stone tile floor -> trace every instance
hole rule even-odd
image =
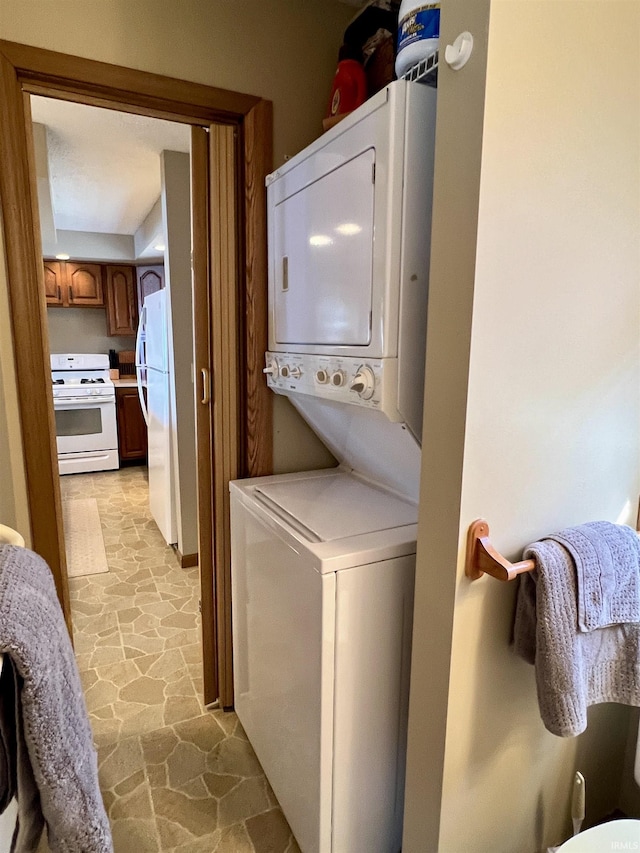
[[[299,853],[298,848],[236,715],[203,706],[200,631],[198,610],[199,586],[198,569],[181,569],[172,548],[167,547],[149,512],[146,468],[136,467],[114,471],[61,477],[62,499],[97,498],[110,573],[69,579],[76,653],[98,754],[101,788],[113,830],[115,853]]]

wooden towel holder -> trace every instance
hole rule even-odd
[[[466,576],[472,580],[476,580],[486,573],[501,581],[509,581],[514,579],[520,574],[531,571],[536,568],[535,560],[526,560],[515,563],[511,563],[493,547],[489,539],[489,525],[484,519],[476,519],[468,529],[465,569]]]
[[[465,566],[465,575],[472,580],[476,580],[486,573],[501,581],[511,581],[520,574],[534,570],[536,566],[535,560],[525,560],[515,563],[511,563],[493,547],[489,539],[489,525],[484,519],[478,518],[470,525],[467,536],[467,544]],[[640,536],[640,501],[639,501],[636,531]]]

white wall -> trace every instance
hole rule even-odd
[[[56,246],[56,234],[49,171],[47,129],[44,124],[33,122],[32,127],[33,131],[34,155],[41,237],[43,245]]]
[[[193,332],[191,254],[190,156],[184,153],[163,151],[161,155],[162,215],[167,240],[165,255],[165,285],[170,306],[168,332],[172,344],[169,349],[171,383],[171,407],[173,411],[175,428],[172,435],[172,446],[175,482],[178,538],[178,549],[181,555],[192,555],[198,552],[195,414],[193,371]]]
[[[165,245],[166,238],[162,214],[162,206],[161,197],[158,198],[141,224],[133,236],[135,257],[156,258],[162,257],[162,253],[153,249],[153,244],[157,242]]]
[[[57,229],[55,239],[47,239],[43,234],[42,245],[42,252],[44,257],[52,258],[59,253],[66,253],[75,261],[131,262],[135,259],[134,240],[131,235],[76,231]]]
[[[555,2],[492,0],[490,19],[474,22],[478,33],[488,30],[488,57],[478,200],[468,185],[467,202],[478,213],[477,233],[464,215],[457,234],[443,234],[441,225],[460,203],[455,175],[447,197],[439,194],[434,210],[434,259],[429,327],[441,349],[428,349],[426,399],[434,405],[426,413],[411,711],[410,758],[406,853],[428,850],[509,853],[541,850],[568,835],[571,782],[576,768],[587,776],[587,824],[603,816],[618,804],[629,709],[606,704],[590,710],[588,730],[577,739],[559,739],[545,731],[538,713],[533,668],[516,657],[509,646],[516,587],[485,578],[472,584],[463,575],[464,540],[470,521],[481,515],[489,521],[495,546],[513,560],[530,540],[563,527],[599,518],[634,523],[640,484],[639,236],[640,232],[640,5],[634,2]],[[454,35],[477,10],[476,0],[451,0],[443,10],[443,27]],[[477,113],[443,112],[449,130],[477,134]],[[443,794],[428,812],[420,794],[431,795],[428,743],[442,763],[433,768]],[[456,284],[450,277],[461,266],[455,254],[475,245],[476,259]],[[465,87],[464,69],[455,82],[442,73],[440,91],[444,108],[455,86]],[[436,172],[453,168],[454,147],[438,151]],[[421,846],[418,829],[434,832],[435,846]],[[434,713],[428,696],[435,684],[439,704]],[[465,75],[471,89],[480,63]],[[450,428],[450,409],[458,421]]]

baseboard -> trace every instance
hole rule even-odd
[[[183,555],[177,550],[177,554],[182,568],[189,568],[194,567],[198,565],[198,553]]]

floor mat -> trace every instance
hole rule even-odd
[[[67,572],[69,577],[75,577],[109,572],[97,502],[95,498],[62,501],[67,563]]]

